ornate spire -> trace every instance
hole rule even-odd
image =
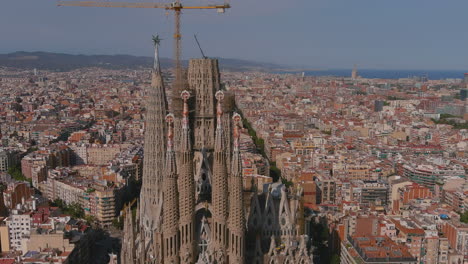
[[[188,104],[188,100],[190,97],[190,93],[186,90],[185,90],[181,93],[181,97],[182,99],[184,104],[183,105],[183,127],[184,129],[188,129],[188,117],[189,113]]]
[[[240,177],[242,177],[241,167],[242,167],[239,147],[240,141],[240,128],[241,116],[237,113],[235,113],[233,117],[234,124],[233,133],[234,142],[233,145],[234,146],[233,153],[233,158],[232,165],[231,174]]]
[[[165,118],[167,114],[167,101],[165,92],[165,88],[159,65],[158,50],[160,42],[159,37],[155,36],[153,40],[155,47],[155,61],[151,86],[147,90],[147,95],[145,121],[144,152],[142,187],[140,197],[141,206],[140,227],[143,231],[140,235],[144,238],[140,240],[145,244],[140,247],[142,252],[140,258],[144,261],[151,259],[151,255],[153,256],[160,255],[160,252],[151,252],[152,244],[156,243],[154,235],[162,233],[161,228],[163,200],[161,199],[163,186],[163,168],[165,164],[166,145],[165,138],[166,131],[165,126]]]
[[[234,142],[234,147],[232,165],[229,181],[229,229],[230,233],[229,250],[229,255],[230,263],[240,264],[244,263],[245,253],[245,220],[243,198],[242,169],[240,152],[239,147],[239,143],[240,133],[239,129],[241,117],[236,113],[233,117],[234,128],[233,132]]]
[[[224,150],[225,142],[225,138],[224,132],[222,126],[222,117],[223,113],[222,109],[222,105],[221,105],[224,98],[224,94],[222,91],[218,91],[215,95],[217,102],[216,110],[217,118],[216,122],[217,124],[216,128],[215,143],[215,152],[217,151]]]
[[[188,100],[191,94],[187,91],[182,91],[181,96],[183,101],[182,124],[181,139],[178,163],[179,177],[179,198],[180,222],[179,226],[180,242],[180,258],[182,264],[187,264],[194,263],[195,245],[194,241],[195,227],[194,223],[195,209],[195,186],[193,174],[193,156],[190,138],[189,117]]]
[[[224,133],[222,126],[222,114],[221,103],[224,97],[222,92],[218,91],[215,95],[218,101],[217,108],[217,126],[215,138],[213,169],[212,192],[213,218],[213,224],[217,227],[213,231],[213,252],[218,252],[220,260],[221,259],[225,258],[226,238],[227,237],[226,230],[227,224],[228,206],[227,204],[228,200],[227,165],[226,165],[228,157],[224,147],[225,146]]]
[[[224,93],[221,91],[217,91],[219,92],[216,92],[215,96],[217,100],[217,104],[216,108],[217,112],[217,121],[220,121],[223,113],[221,104],[224,98]],[[221,127],[221,122],[218,122],[217,125],[217,129],[220,129]]]
[[[125,215],[123,220],[124,222],[124,226],[123,230],[124,234],[123,241],[126,241],[122,245],[121,256],[121,260],[123,264],[136,263],[135,235],[135,231],[132,214],[131,210],[131,206],[127,205],[127,207],[123,209]]]
[[[166,160],[164,184],[163,195],[163,206],[164,204],[163,213],[163,253],[164,263],[172,263],[176,264],[179,263],[179,240],[178,236],[179,226],[178,194],[177,185],[177,172],[174,148],[174,117],[172,114],[168,114],[166,118],[167,128],[168,126],[167,139],[167,145]]]
[[[159,35],[153,35],[152,40],[153,40],[153,44],[155,48],[154,59],[153,71],[160,74],[161,71],[160,66],[159,55],[159,51],[158,51],[160,43],[162,39],[160,39]]]
[[[173,114],[169,114],[166,116],[167,130],[167,142],[166,161],[166,165],[165,169],[166,177],[176,176],[177,170],[175,155],[174,146],[174,118]]]
[[[181,151],[190,151],[191,149],[190,133],[189,122],[189,118],[188,99],[190,98],[190,94],[191,93],[186,90],[185,90],[181,93],[181,97],[183,101],[182,123],[181,144]]]

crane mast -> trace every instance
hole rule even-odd
[[[181,13],[182,9],[215,9],[220,13],[222,13],[231,6],[227,3],[216,5],[184,6],[180,0],[175,0],[175,2],[169,3],[134,2],[122,2],[100,1],[75,1],[77,0],[65,1],[61,0],[57,2],[57,6],[70,6],[93,7],[107,7],[130,8],[156,8],[170,10],[174,11],[175,24],[173,37],[174,39],[174,50],[175,72],[175,91],[182,91],[183,79],[182,75],[181,52],[182,49],[181,44],[181,39],[182,37],[180,28],[181,26]]]
[[[180,4],[180,0],[177,0],[175,4],[174,3],[175,8],[174,11],[175,25],[174,32],[174,48],[175,70],[175,86],[173,90],[174,92],[176,91],[178,92],[173,94],[178,94],[182,91],[184,90],[183,87],[182,66],[181,63],[181,36],[180,25],[181,9],[179,8]]]

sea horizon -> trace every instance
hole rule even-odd
[[[464,71],[465,70],[396,70],[374,69],[358,69],[358,76],[363,78],[376,79],[396,79],[416,77],[426,77],[430,80],[457,79],[464,79],[464,74],[468,72],[468,70]],[[285,73],[300,74],[304,72],[306,76],[322,76],[347,77],[351,77],[352,69],[326,69],[324,70],[315,70],[287,72],[277,72],[280,73]]]

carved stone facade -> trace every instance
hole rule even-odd
[[[297,189],[293,188],[287,189],[282,183],[274,183],[263,186],[265,190],[252,193],[250,200],[250,207],[248,211],[247,226],[247,248],[256,249],[247,252],[246,261],[249,263],[260,264],[264,263],[273,264],[299,263],[304,264],[309,264],[313,263],[313,258],[311,246],[308,236],[304,234],[304,227],[303,210],[301,201],[302,193],[302,189]]]
[[[258,204],[255,209],[246,210],[244,199],[247,195],[242,188],[242,167],[239,146],[241,119],[239,115],[233,113],[233,104],[229,100],[229,95],[220,90],[220,78],[217,59],[190,59],[186,84],[174,109],[176,115],[168,114],[165,92],[158,61],[156,48],[155,66],[152,85],[148,93],[145,139],[145,152],[142,190],[140,198],[139,210],[135,220],[128,209],[125,219],[121,258],[123,264],[136,263],[196,263],[200,264],[217,263],[250,263],[255,259],[256,263],[268,263],[276,257],[269,255],[266,237],[290,238],[291,242],[300,239],[297,223],[299,208],[299,200],[290,201],[286,193],[278,206],[274,197],[263,209],[256,193],[252,198],[252,202]],[[287,251],[294,255],[294,261],[305,251],[300,247]],[[246,247],[247,238],[254,243],[253,247]],[[286,219],[286,225],[281,225],[278,216]],[[263,222],[276,223],[270,227]],[[247,211],[249,216],[249,222],[245,220]]]
[[[215,133],[215,92],[219,90],[219,77],[218,64],[217,60],[205,59],[201,59],[197,60],[189,60],[188,81],[190,87],[195,94],[194,137],[194,149],[201,150],[204,148],[208,150],[213,150],[214,147]]]

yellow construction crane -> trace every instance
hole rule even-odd
[[[175,0],[174,2],[170,3],[132,2],[121,2],[99,1],[58,1],[57,6],[71,6],[94,7],[109,7],[132,8],[159,8],[174,11],[175,22],[174,37],[174,51],[176,75],[176,86],[182,85],[181,49],[181,42],[180,19],[182,9],[216,9],[220,13],[224,13],[225,9],[230,8],[230,4],[226,3],[218,5],[212,5],[188,6],[182,5],[181,0]],[[175,89],[179,91],[183,89]]]

